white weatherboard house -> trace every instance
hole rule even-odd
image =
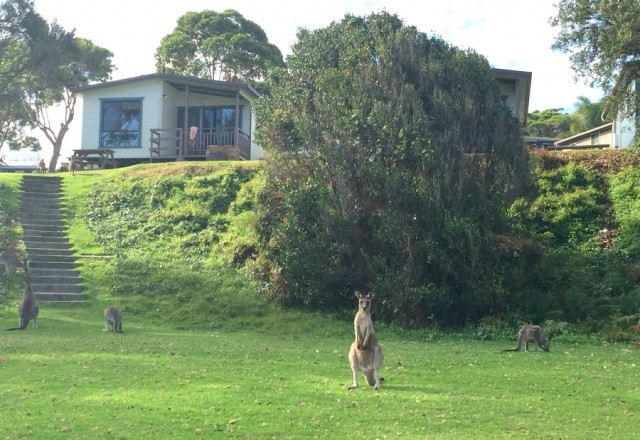
[[[112,149],[118,164],[130,164],[148,161],[226,159],[256,160],[264,157],[264,152],[254,141],[256,119],[252,104],[259,96],[258,92],[246,84],[211,80],[159,73],[85,86],[74,90],[81,103],[82,119],[81,149]]]
[[[248,84],[211,80],[160,73],[156,73],[85,86],[74,90],[79,99],[82,116],[82,128],[80,150],[112,150],[118,165],[160,161],[222,159],[258,160],[264,158],[265,152],[255,142],[256,117],[252,104],[260,94]],[[526,122],[531,84],[531,72],[500,69],[492,69],[500,85],[503,103],[511,108],[524,127]]]

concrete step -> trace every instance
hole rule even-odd
[[[64,249],[70,249],[71,245],[66,237],[57,237],[37,236],[33,236],[26,239],[24,239],[25,246],[29,249],[29,248]]]
[[[41,208],[45,208],[62,209],[61,203],[59,199],[45,196],[37,198],[28,198],[20,197],[20,202],[22,206],[29,208],[37,207]]]
[[[65,228],[65,225],[61,219],[55,222],[45,220],[29,219],[31,220],[26,220],[21,223],[24,229],[30,231],[37,230],[41,230],[45,231],[48,230],[52,230],[57,231]]]
[[[25,184],[23,183],[20,188],[23,193],[36,193],[57,194],[61,194],[61,185],[57,184],[39,185],[31,183]]]
[[[45,180],[39,179],[23,179],[21,183],[21,188],[23,191],[36,190],[56,190],[54,189],[60,190],[62,185],[60,180],[49,179]]]
[[[46,238],[47,237],[42,237],[37,239],[29,239],[29,241],[25,241],[25,246],[28,251],[36,251],[40,250],[45,251],[57,251],[61,255],[66,255],[71,248],[71,244],[67,242],[59,240],[54,237]]]
[[[22,189],[19,194],[20,200],[45,200],[49,199],[58,200],[62,195],[61,191],[51,192],[42,191],[38,189],[35,189],[26,191]]]
[[[50,277],[60,278],[60,279],[68,277],[79,278],[80,274],[77,268],[69,269],[50,268],[44,267],[29,267],[29,278]]]
[[[21,223],[24,224],[33,224],[35,219],[38,222],[35,224],[58,224],[62,223],[63,218],[59,210],[51,209],[50,210],[44,211],[45,210],[39,211],[35,210],[31,211],[21,211],[20,215]]]
[[[35,225],[26,225],[27,229],[23,224],[23,235],[30,234],[30,235],[51,236],[51,234],[67,238],[66,226]]]
[[[39,187],[30,185],[24,186],[24,185],[20,188],[22,195],[38,195],[43,194],[55,196],[59,196],[62,194],[62,190],[60,186],[51,186],[51,185],[44,187]]]
[[[60,216],[62,213],[62,208],[49,207],[27,206],[21,206],[21,216],[23,217],[28,214],[56,215]]]
[[[28,254],[28,260],[30,264],[37,263],[75,263],[76,259],[73,255],[38,255]]]
[[[71,262],[57,262],[35,261],[29,261],[28,266],[30,273],[34,269],[56,269],[69,270],[73,270],[77,269],[75,261]]]
[[[37,280],[30,278],[30,282],[33,292],[60,293],[81,293],[83,289],[82,284],[42,284],[36,283]]]
[[[32,175],[24,175],[21,183],[29,183],[36,182],[44,184],[55,184],[53,183],[61,184],[62,178],[58,176],[52,176]]]
[[[56,256],[62,256],[69,257],[74,255],[69,249],[61,249],[39,248],[31,248],[27,247],[27,251],[31,259],[36,260],[43,260],[49,257]]]
[[[35,284],[40,284],[44,285],[53,284],[63,284],[74,285],[83,283],[83,279],[76,275],[65,276],[64,273],[54,276],[39,275],[35,275],[29,271],[29,277],[30,283]]]
[[[63,292],[56,293],[38,292],[34,290],[34,293],[39,302],[44,302],[67,303],[80,303],[85,302],[85,298],[82,294],[74,293],[61,293]]]

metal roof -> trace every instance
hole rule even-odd
[[[244,83],[212,80],[195,77],[183,76],[173,74],[159,73],[150,74],[83,86],[72,91],[79,94],[86,92],[117,86],[131,84],[137,82],[153,79],[158,79],[166,82],[173,87],[181,91],[185,91],[188,85],[190,92],[195,93],[228,97],[235,97],[236,93],[239,92],[248,99],[255,99],[261,95],[254,88],[249,85]]]

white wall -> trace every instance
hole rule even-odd
[[[82,94],[83,107],[82,122],[81,148],[100,148],[100,115],[101,99],[115,99],[120,98],[125,99],[142,98],[141,140],[141,147],[130,147],[116,148],[116,158],[149,158],[150,128],[160,128],[162,124],[163,89],[161,80],[153,78],[148,80],[129,83],[87,91]]]

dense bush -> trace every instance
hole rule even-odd
[[[288,60],[288,70],[274,73],[270,95],[260,100],[260,143],[269,153],[267,181],[259,203],[259,258],[256,273],[262,276],[271,296],[287,304],[334,309],[353,302],[353,288],[376,292],[379,319],[419,328],[431,322],[463,324],[467,319],[477,319],[493,309],[493,291],[503,291],[503,274],[488,232],[506,232],[505,207],[526,188],[529,179],[528,156],[521,146],[519,122],[500,100],[500,89],[486,59],[475,53],[459,50],[438,38],[428,36],[404,24],[396,16],[382,13],[363,17],[348,16],[322,30],[301,32]]]
[[[319,310],[353,310],[353,289],[371,285],[377,294],[376,320],[412,327],[427,327],[448,324],[475,327],[474,335],[482,338],[497,337],[523,322],[568,322],[582,331],[605,330],[613,340],[630,340],[638,329],[629,320],[640,313],[640,267],[637,256],[637,235],[630,226],[636,221],[638,168],[630,164],[620,167],[592,166],[608,162],[606,151],[597,157],[592,153],[581,156],[550,155],[542,162],[535,156],[532,190],[505,209],[509,228],[500,233],[487,230],[467,217],[446,213],[436,233],[426,234],[423,242],[408,234],[407,224],[397,224],[392,213],[379,209],[364,218],[358,209],[348,209],[339,204],[331,187],[313,178],[303,178],[304,171],[294,167],[285,174],[268,175],[255,169],[225,168],[201,175],[160,175],[101,180],[87,197],[93,201],[84,215],[104,247],[119,255],[115,262],[113,292],[126,295],[143,291],[148,299],[185,308],[203,307],[211,293],[192,303],[187,294],[174,295],[185,286],[193,286],[192,292],[222,288],[212,282],[227,284],[218,263],[229,269],[241,268],[262,282],[265,293],[282,304],[300,305]],[[610,152],[618,164],[626,160],[617,152]],[[408,222],[415,229],[420,221]]]
[[[535,195],[530,200],[520,199],[510,209],[512,224],[519,235],[536,240],[539,247],[538,256],[509,280],[510,307],[518,317],[540,322],[544,319],[555,319],[581,323],[589,330],[605,328],[611,316],[636,314],[640,308],[640,290],[637,286],[637,265],[632,257],[638,235],[633,233],[637,196],[635,185],[638,173],[632,163],[636,155],[634,151],[623,152],[611,151],[598,154],[570,155],[558,153],[534,160]]]

